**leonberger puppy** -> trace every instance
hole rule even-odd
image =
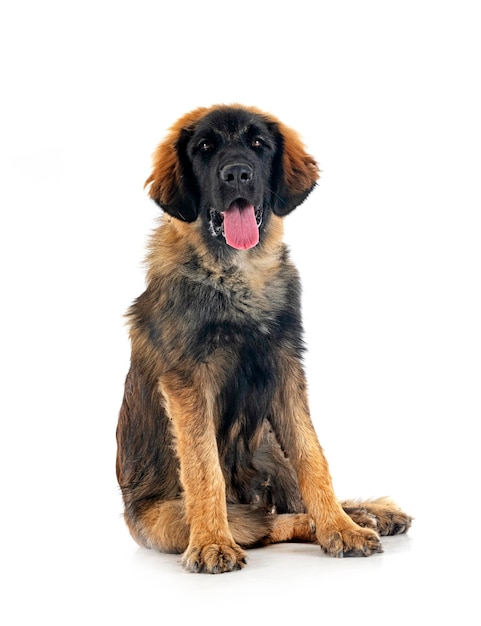
[[[182,562],[188,571],[218,573],[240,569],[246,564],[244,549],[284,541],[314,542],[330,556],[368,556],[382,551],[380,536],[406,532],[412,520],[389,499],[339,502],[334,492],[328,465],[311,421],[303,365],[303,338],[299,277],[283,241],[283,218],[301,204],[314,188],[320,174],[315,159],[308,154],[298,134],[271,115],[251,106],[218,105],[194,110],[178,120],[154,153],[153,170],[146,182],[151,198],[163,209],[161,221],[150,242],[146,289],[129,310],[131,358],[117,430],[117,475],[125,506],[125,519],[132,536],[140,545],[171,553],[183,553]]]

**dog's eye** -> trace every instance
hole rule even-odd
[[[256,149],[259,148],[261,148],[264,144],[263,140],[259,137],[255,137],[251,142],[251,146]]]
[[[214,147],[213,143],[207,140],[203,140],[198,144],[198,148],[200,152],[210,152]]]

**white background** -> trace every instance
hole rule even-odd
[[[475,581],[479,543],[479,440],[481,352],[480,251],[481,168],[480,21],[475,1],[278,1],[38,2],[3,2],[0,14],[1,122],[1,426],[2,624],[44,624],[268,623],[389,624],[480,623]],[[236,101],[266,109],[299,131],[323,170],[321,183],[305,204],[286,219],[286,237],[303,278],[308,375],[313,417],[330,464],[338,497],[394,496],[416,519],[409,535],[385,540],[385,552],[369,559],[329,560],[316,546],[286,545],[251,551],[245,571],[219,576],[187,574],[178,558],[137,548],[124,526],[114,470],[116,424],[130,352],[122,315],[144,286],[142,262],[147,238],[159,212],[143,191],[152,152],[168,128],[182,113],[197,106]]]

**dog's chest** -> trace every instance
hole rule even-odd
[[[259,271],[249,271],[235,266],[222,271],[206,271],[197,273],[195,280],[200,281],[208,303],[200,313],[209,322],[221,324],[227,322],[236,325],[255,328],[257,332],[268,333],[270,327],[285,308],[287,304],[287,281],[278,270],[273,268],[263,273]]]
[[[280,255],[260,262],[247,262],[225,265],[191,255],[166,274],[153,281],[149,298],[144,297],[137,307],[137,317],[143,321],[141,302],[149,300],[151,304],[151,314],[146,317],[144,327],[164,357],[207,363],[212,356],[221,350],[227,363],[252,362],[252,356],[259,352],[266,355],[284,345],[289,349],[300,350],[301,322],[298,274],[293,265]]]

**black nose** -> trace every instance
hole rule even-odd
[[[221,167],[220,172],[220,176],[221,180],[231,186],[237,187],[252,180],[253,176],[253,171],[250,165],[243,163],[230,163]]]

